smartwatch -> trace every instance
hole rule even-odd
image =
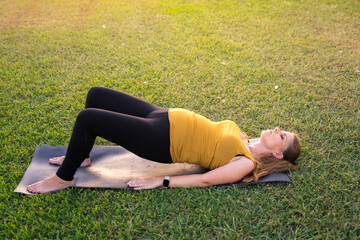
[[[163,180],[163,186],[164,188],[168,188],[169,186],[170,180],[170,176],[165,176]]]

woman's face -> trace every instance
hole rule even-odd
[[[262,132],[260,138],[260,142],[262,142],[266,148],[274,154],[281,154],[281,158],[282,158],[282,154],[285,149],[292,143],[294,139],[294,135],[292,133],[285,131],[280,130],[277,126],[274,130],[267,130]]]

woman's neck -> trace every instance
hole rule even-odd
[[[268,156],[270,153],[269,152],[263,144],[259,141],[256,142],[248,144],[249,150],[252,156],[256,159],[260,159],[265,156]]]

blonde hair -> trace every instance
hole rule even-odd
[[[258,181],[259,178],[272,173],[281,172],[285,172],[289,170],[295,170],[298,168],[298,164],[295,162],[300,155],[301,147],[299,137],[297,134],[293,133],[294,137],[293,141],[288,148],[283,151],[283,159],[278,159],[272,156],[264,157],[260,158],[262,159],[257,160],[257,164],[255,168],[251,174],[245,177],[242,181],[245,182],[249,182]]]

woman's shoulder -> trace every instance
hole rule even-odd
[[[251,159],[245,156],[237,156],[233,158],[232,158],[230,162],[227,164],[234,165],[240,165],[246,168],[251,169],[251,171],[255,169],[256,165],[256,163]]]
[[[250,162],[254,164],[255,166],[255,162],[250,158],[244,155],[238,155],[234,157],[230,160],[230,162],[241,161],[246,162]]]

